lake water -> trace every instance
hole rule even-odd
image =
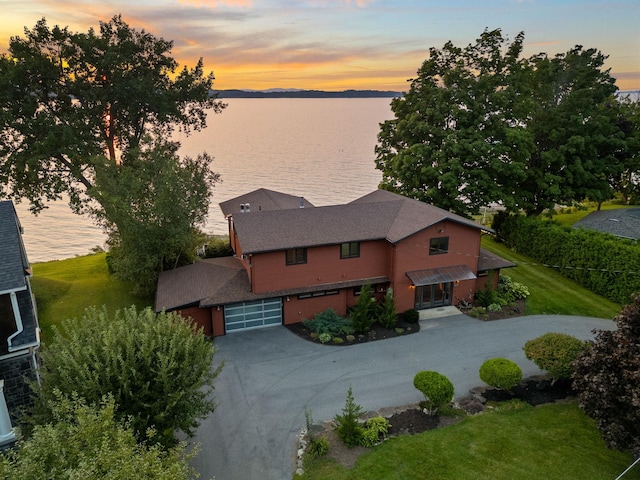
[[[221,114],[209,116],[207,129],[187,137],[177,137],[182,143],[181,154],[194,157],[205,150],[215,158],[212,169],[221,175],[222,182],[215,187],[205,231],[212,234],[227,234],[227,225],[217,204],[258,188],[266,188],[304,197],[317,206],[346,203],[376,189],[382,175],[375,168],[375,148],[380,123],[393,117],[390,106],[391,98],[343,99],[227,99],[228,107]],[[24,231],[24,240],[30,261],[34,262],[65,258],[86,254],[95,246],[104,246],[105,236],[88,218],[74,215],[65,202],[53,202],[50,207],[36,217],[29,213],[26,203],[16,205]]]

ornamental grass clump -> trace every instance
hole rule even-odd
[[[554,382],[559,379],[566,379],[571,377],[573,370],[572,364],[581,352],[586,348],[586,343],[568,334],[550,332],[525,343],[523,348],[526,358],[534,362],[540,369],[547,370]]]
[[[451,401],[454,393],[454,387],[450,380],[445,376],[435,371],[420,371],[415,375],[413,383],[415,387],[425,396],[425,400],[429,403],[429,414],[433,416],[439,407]]]
[[[479,370],[479,376],[481,380],[490,386],[508,391],[520,383],[522,379],[522,369],[514,362],[505,358],[495,358],[487,360],[483,363]]]

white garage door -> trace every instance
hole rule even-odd
[[[282,302],[281,298],[267,299],[249,302],[243,302],[226,305],[224,309],[225,317],[225,327],[227,333],[237,331],[273,326],[282,324]]]

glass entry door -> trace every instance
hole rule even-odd
[[[415,290],[415,310],[432,308],[440,306],[446,306],[451,305],[451,293],[453,284],[450,282],[430,285],[418,286]]]

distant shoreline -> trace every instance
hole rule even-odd
[[[299,90],[257,91],[232,89],[226,90],[212,91],[212,94],[216,94],[218,98],[224,99],[229,98],[393,98],[402,96],[402,92],[390,91],[366,90],[348,90],[336,92],[331,91],[311,90]]]

